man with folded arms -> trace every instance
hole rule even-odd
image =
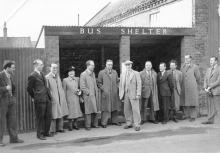
[[[206,74],[204,78],[204,89],[207,94],[207,102],[208,116],[208,120],[204,122],[201,123],[203,124],[213,124],[214,122],[216,112],[220,121],[220,68],[217,64],[218,62],[218,58],[216,57],[211,57],[210,62],[211,67],[207,69]]]

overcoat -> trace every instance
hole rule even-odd
[[[181,89],[182,81],[182,72],[178,70],[174,70],[174,71],[175,79],[174,77],[172,78],[177,80],[176,81],[176,88],[175,86],[173,92],[172,97],[172,101],[174,101],[175,109],[177,111],[179,110],[180,102]]]
[[[76,77],[73,79],[69,77],[63,80],[63,86],[65,93],[68,107],[69,111],[69,115],[66,117],[69,119],[75,119],[79,117],[82,117],[83,115],[81,111],[80,104],[80,99],[78,95],[77,96],[77,91],[79,88],[79,79],[80,78]]]
[[[60,79],[59,75],[56,75],[55,78],[51,72],[45,76],[46,80],[52,96],[52,101],[51,99],[52,105],[52,119],[62,118],[64,116],[68,115],[69,113],[67,106],[67,104],[64,91],[62,85],[61,79]]]
[[[98,86],[101,91],[101,111],[106,111],[110,112],[114,111],[119,110],[119,102],[118,83],[119,81],[117,72],[115,70],[111,70],[111,74],[110,75],[108,71],[105,67],[105,69],[100,71],[98,77]]]
[[[183,80],[181,90],[181,99],[180,106],[197,106],[199,105],[198,100],[198,83],[199,83],[201,78],[199,70],[197,65],[190,63],[188,67],[185,63],[181,68],[182,76]]]
[[[83,96],[85,109],[85,114],[98,113],[100,110],[100,103],[99,98],[97,85],[95,76],[94,72],[91,73],[87,70],[85,70],[85,71],[81,73],[80,78],[80,88],[83,92]]]
[[[157,80],[157,74],[152,68],[151,73],[151,78],[150,78],[148,74],[147,76],[146,69],[144,69],[144,70],[140,72],[140,74],[142,85],[141,97],[145,98],[149,98],[151,93],[151,87],[150,82],[151,80],[149,79],[152,79],[153,83],[153,87],[152,92],[153,98],[152,98],[154,106],[154,111],[160,110],[159,109],[158,93]]]

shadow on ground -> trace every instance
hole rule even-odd
[[[149,139],[154,138],[171,136],[184,135],[185,135],[206,134],[208,131],[214,129],[210,127],[202,128],[204,127],[182,127],[180,128],[175,130],[171,129],[169,130],[165,130],[154,132],[147,132],[127,133],[123,133],[118,135],[112,136],[94,137],[86,138],[82,138],[70,141],[61,142],[55,143],[43,143],[33,144],[15,147],[12,149],[25,150],[32,150],[48,148],[58,148],[72,146],[77,146],[81,147],[91,145],[103,145],[113,143],[113,142],[126,141],[132,140],[132,141],[136,140]]]

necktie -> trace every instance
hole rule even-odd
[[[129,82],[130,75],[130,71],[127,71],[126,82],[126,92],[128,90]]]
[[[211,75],[212,75],[214,68],[213,66],[211,70]]]
[[[151,72],[152,71],[148,70],[148,74],[151,79]]]

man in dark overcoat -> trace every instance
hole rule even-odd
[[[50,133],[50,127],[52,119],[52,117],[51,110],[52,112],[51,94],[49,89],[47,86],[46,79],[43,73],[42,72],[44,66],[43,62],[39,59],[38,59],[33,62],[34,67],[34,71],[29,75],[28,80],[27,87],[27,91],[30,96],[34,101],[35,107],[36,124],[37,130],[37,138],[41,140],[46,140],[45,136],[48,137],[53,137],[53,134]]]
[[[200,72],[198,66],[192,63],[192,59],[191,55],[185,55],[185,64],[182,66],[180,71],[182,72],[183,80],[181,90],[181,97],[180,106],[182,106],[184,111],[184,116],[183,114],[182,120],[188,118],[190,118],[190,122],[194,122],[197,117],[197,112],[196,107],[200,106],[199,105],[198,98],[198,84],[200,83],[201,75],[200,77]]]
[[[24,141],[18,139],[17,129],[16,112],[16,108],[15,89],[15,85],[12,76],[15,69],[15,64],[13,61],[7,60],[6,60],[3,65],[4,70],[1,72],[0,73],[0,147],[2,147],[6,145],[2,142],[5,128],[7,122],[7,128],[10,138],[10,143],[23,143]],[[5,121],[6,118],[6,123]]]
[[[109,116],[111,116],[111,123],[115,125],[121,126],[121,125],[118,121],[119,100],[118,91],[118,81],[119,83],[118,75],[116,71],[112,69],[113,65],[113,61],[111,60],[107,60],[106,63],[106,67],[105,69],[100,71],[98,77],[98,86],[101,91],[101,112],[102,110],[101,117],[101,126],[104,128],[106,128],[108,121]]]

